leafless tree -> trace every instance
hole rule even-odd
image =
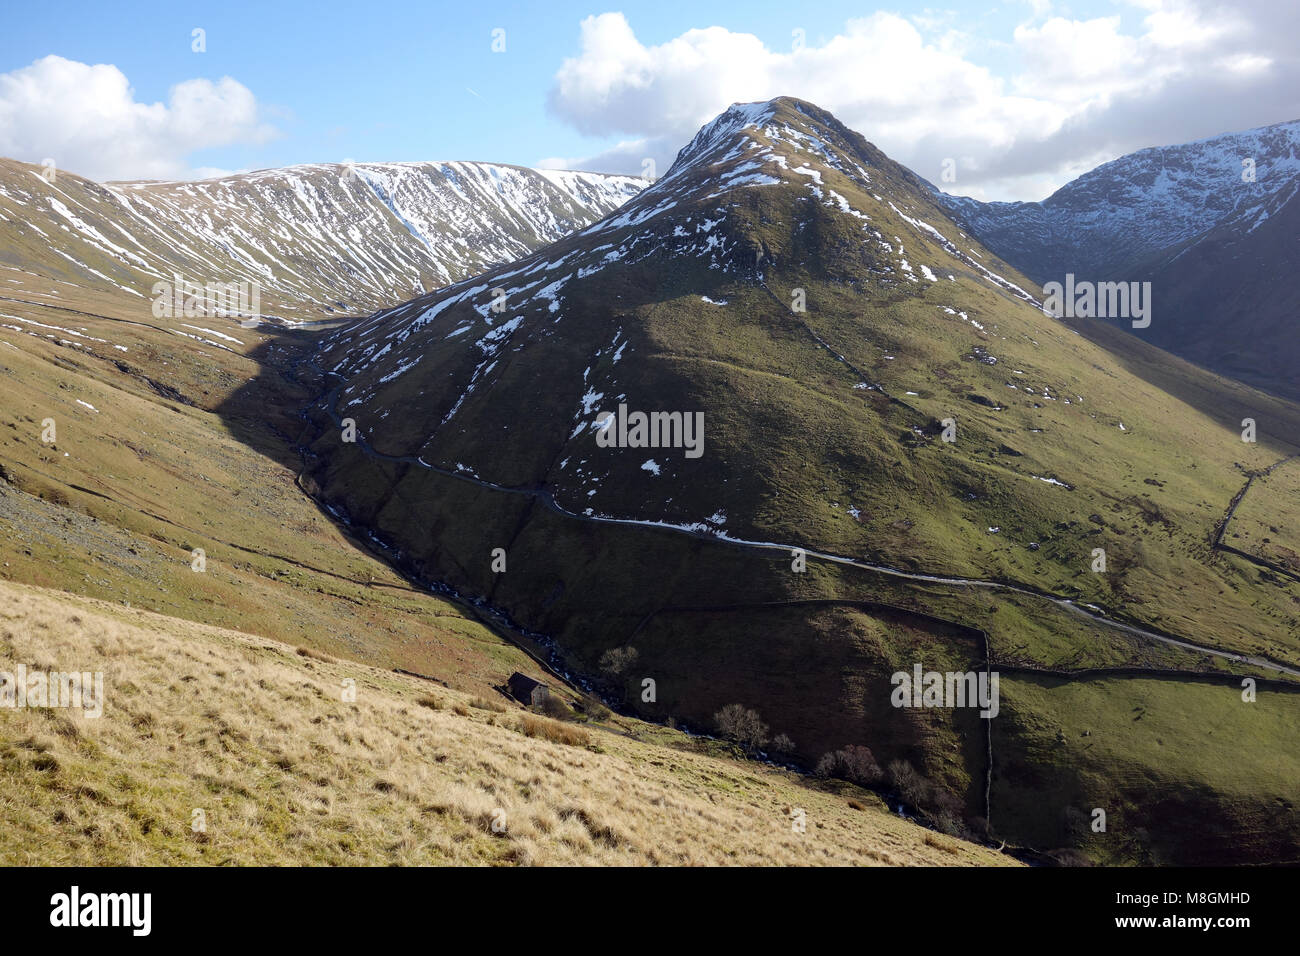
[[[747,708],[740,704],[731,704],[724,707],[713,716],[719,731],[724,738],[734,741],[751,754],[767,743],[768,726],[763,722],[757,711]]]

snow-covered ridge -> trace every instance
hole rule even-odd
[[[1038,278],[1066,271],[1098,278],[1117,276],[1127,265],[1195,238],[1229,219],[1249,220],[1263,214],[1278,194],[1293,191],[1300,174],[1300,121],[1293,121],[1178,145],[1141,150],[1104,164],[1072,181],[1042,202],[990,203],[938,193],[938,197],[977,236],[1004,258]]]
[[[29,263],[33,270],[91,285],[109,284],[146,296],[155,281],[178,274],[195,283],[257,281],[264,305],[292,311],[295,306],[339,312],[368,312],[523,256],[604,216],[640,191],[645,181],[632,177],[568,171],[539,171],[509,165],[471,162],[321,164],[289,167],[196,182],[128,182],[100,185],[63,173],[50,183],[30,166],[0,160],[0,240],[12,231],[15,249],[33,245],[33,237],[51,253],[44,262]]]
[[[355,260],[353,282],[411,295],[526,254],[606,214],[640,190],[644,183],[636,178],[586,173],[556,174],[490,163],[449,162],[297,167],[164,189],[149,183],[114,186],[126,201],[149,206],[154,217],[171,217],[179,228],[232,251],[259,226],[268,234],[269,255],[303,241],[313,250],[312,261],[323,264],[342,255]],[[208,211],[213,205],[227,214],[225,223],[210,223]],[[202,200],[191,205],[173,201],[177,192]]]
[[[721,201],[695,216],[674,213],[672,230],[661,230],[656,220],[686,204],[707,203],[732,189],[776,185],[787,179],[802,181],[803,177],[790,170],[788,159],[770,147],[787,137],[792,144],[797,137],[789,125],[773,126],[774,103],[736,104],[702,129],[678,157],[668,174],[624,203],[616,211],[575,234],[584,244],[562,255],[545,250],[493,274],[455,284],[402,306],[379,312],[349,330],[339,332],[329,341],[331,346],[349,339],[353,344],[348,357],[333,370],[351,376],[398,361],[391,348],[407,341],[453,305],[472,302],[483,324],[478,333],[491,326],[495,318],[488,305],[488,290],[502,289],[512,314],[545,300],[548,315],[559,310],[565,286],[572,280],[585,278],[617,263],[627,265],[650,255],[706,258],[712,268],[725,269],[729,264],[727,243],[716,227],[726,219],[726,209]],[[542,173],[570,190],[580,188],[569,178],[583,174],[547,172]],[[459,326],[439,333],[443,340],[465,334]],[[698,166],[700,175],[686,175]]]

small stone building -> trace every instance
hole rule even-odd
[[[549,690],[548,686],[519,672],[514,672],[507,681],[507,689],[514,698],[527,706],[537,706],[545,702],[549,695]]]

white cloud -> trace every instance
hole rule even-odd
[[[544,169],[602,171],[610,169],[629,170],[635,175],[650,175],[652,179],[666,172],[668,166],[656,164],[656,168],[652,173],[646,169],[646,160],[652,157],[651,139],[644,138],[622,141],[596,155],[583,158],[549,157],[538,161],[537,168]]]
[[[53,159],[59,168],[97,180],[129,178],[188,178],[210,169],[193,170],[186,158],[196,150],[239,143],[261,143],[275,135],[275,129],[261,121],[255,97],[245,86],[226,76],[216,82],[191,78],[171,88],[168,104],[137,102],[126,76],[113,64],[90,65],[52,55],[0,76],[0,154],[31,162]]]
[[[820,44],[787,51],[768,48],[755,36],[718,27],[690,30],[660,45],[644,46],[622,13],[605,13],[581,21],[579,54],[561,63],[548,100],[552,112],[586,135],[623,138],[619,146],[583,160],[563,161],[586,168],[638,174],[646,157],[663,172],[697,129],[731,103],[794,95],[824,106],[898,161],[937,182],[945,158],[957,158],[958,182],[944,188],[985,198],[1038,199],[1087,168],[1131,150],[1292,119],[1300,70],[1293,44],[1297,17],[1292,0],[1262,0],[1238,9],[1208,5],[1214,0],[1134,0],[1122,15],[1076,20],[1051,15],[1049,4],[1033,4],[1034,16],[1005,38],[959,32],[950,16],[929,11],[910,20],[887,12],[849,21],[839,34]],[[998,50],[999,74],[975,62],[971,52]]]

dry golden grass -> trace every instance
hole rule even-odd
[[[431,697],[425,682],[368,666],[299,653],[290,645],[30,586],[0,583],[0,669],[103,671],[107,704],[99,720],[73,710],[0,709],[0,864],[880,864],[1004,864],[1012,861],[983,848],[929,832],[883,811],[805,786],[801,778],[766,767],[681,751],[601,729],[584,729],[530,714],[477,709],[469,695],[448,688]],[[791,828],[798,808],[806,813],[806,833]],[[346,680],[355,681],[355,702],[342,699]],[[201,809],[207,830],[192,827]]]
[[[581,747],[587,747],[591,742],[591,735],[586,729],[532,714],[523,714],[518,723],[518,728],[526,737],[539,738],[555,743]]]

